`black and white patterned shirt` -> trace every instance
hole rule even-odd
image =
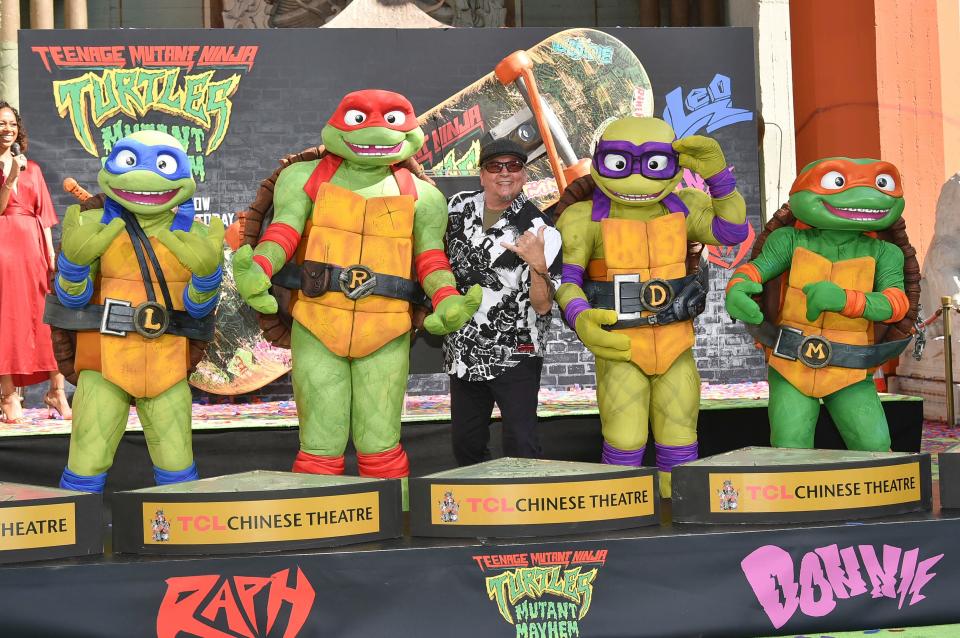
[[[562,268],[561,236],[548,217],[521,193],[487,231],[483,231],[484,195],[482,190],[455,194],[449,202],[449,219],[446,237],[448,254],[459,292],[464,293],[474,284],[480,284],[484,291],[479,311],[461,329],[444,337],[443,348],[446,371],[468,381],[481,381],[495,378],[527,357],[543,355],[551,315],[538,316],[530,300],[530,267],[515,253],[501,246],[500,242],[514,243],[528,229],[534,232],[543,224],[548,227],[544,234],[545,256],[554,291],[559,287]]]

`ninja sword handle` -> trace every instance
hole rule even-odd
[[[64,191],[74,196],[78,201],[83,202],[90,198],[92,195],[81,186],[79,184],[74,178],[69,177],[64,179],[63,186]]]

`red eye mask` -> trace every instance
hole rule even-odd
[[[882,161],[860,164],[839,158],[823,161],[797,177],[790,191],[791,195],[799,191],[809,191],[824,195],[832,195],[857,186],[867,186],[894,197],[903,197],[901,178],[898,169],[891,163]],[[883,188],[877,181],[883,176],[887,187]],[[822,185],[825,178],[829,186]],[[827,177],[830,172],[839,174]],[[843,184],[837,183],[838,178]],[[892,180],[894,184],[888,184]]]
[[[397,93],[383,90],[369,89],[347,94],[326,124],[343,131],[350,131],[370,127],[383,127],[405,132],[413,130],[419,126],[412,106],[408,99]]]

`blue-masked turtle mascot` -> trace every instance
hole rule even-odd
[[[104,207],[82,211],[73,205],[65,215],[54,297],[48,297],[45,320],[53,326],[76,333],[74,368],[78,373],[69,457],[60,482],[63,488],[94,492],[102,491],[118,445],[126,426],[131,402],[135,403],[153,464],[157,485],[197,479],[191,441],[191,394],[187,381],[190,364],[190,339],[209,340],[213,337],[213,314],[219,296],[222,268],[224,227],[219,218],[214,216],[209,227],[194,221],[193,195],[196,188],[186,152],[173,136],[157,131],[139,131],[115,143],[97,179],[104,193]]]

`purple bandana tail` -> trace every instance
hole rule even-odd
[[[696,460],[698,457],[698,443],[695,442],[691,444],[682,446],[674,446],[655,444],[656,449],[657,465],[660,471],[665,472],[670,472],[675,466]]]
[[[610,445],[604,441],[602,448],[602,455],[601,462],[605,464],[637,467],[641,467],[645,450],[645,446],[633,451],[629,451],[621,450]]]
[[[593,192],[592,205],[592,213],[591,217],[592,221],[597,222],[609,217],[611,208],[611,201],[598,185]]]

